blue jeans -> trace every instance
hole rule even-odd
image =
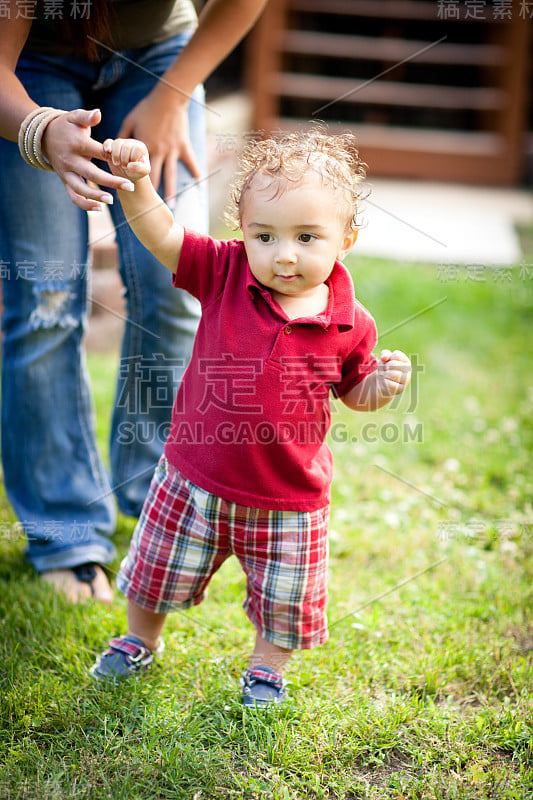
[[[162,452],[170,418],[173,396],[189,359],[199,318],[199,304],[190,296],[173,288],[169,272],[139,243],[126,222],[117,199],[111,208],[120,254],[120,273],[125,287],[127,314],[112,422],[110,449],[111,477],[107,473],[96,444],[94,414],[82,340],[87,318],[88,272],[88,214],[72,204],[56,174],[35,169],[23,162],[16,144],[0,139],[0,267],[3,280],[2,457],[6,493],[28,537],[28,558],[38,571],[90,562],[108,563],[116,552],[110,539],[116,524],[115,497],[123,514],[139,515],[154,469]],[[124,116],[153,88],[158,76],[166,71],[191,34],[181,34],[163,43],[124,52],[98,62],[23,52],[16,71],[31,98],[41,105],[67,109],[99,107],[103,119],[92,135],[99,141],[116,136]],[[201,231],[207,231],[207,203],[205,182],[196,183],[180,163],[176,218]],[[189,105],[190,136],[197,157],[205,175],[205,143],[203,91],[199,86]]]

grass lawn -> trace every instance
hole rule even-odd
[[[240,607],[245,583],[236,562],[229,560],[214,579],[206,603],[185,614],[172,616],[167,623],[165,660],[142,679],[114,688],[94,684],[86,671],[110,635],[125,630],[125,601],[119,596],[112,607],[71,607],[40,584],[23,559],[23,543],[0,487],[0,606],[1,798],[150,800],[156,798],[210,800],[221,798],[332,798],[533,799],[533,654],[532,361],[527,341],[532,329],[533,266],[519,265],[512,270],[456,270],[352,258],[358,296],[377,316],[381,347],[400,348],[412,355],[417,370],[411,388],[395,407],[359,416],[335,404],[331,442],[336,464],[331,528],[330,639],[324,647],[295,656],[287,671],[292,701],[282,710],[258,716],[241,710],[238,682],[254,637]],[[116,365],[111,357],[90,357],[102,448],[106,449],[107,427]],[[115,539],[120,556],[125,552],[134,521],[121,517]]]

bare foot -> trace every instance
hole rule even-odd
[[[55,590],[63,593],[71,603],[76,603],[83,602],[92,597],[95,600],[109,605],[113,599],[113,593],[104,571],[100,566],[95,565],[96,574],[93,580],[89,583],[81,581],[77,578],[73,570],[68,568],[45,571],[41,573],[41,578],[52,585]]]

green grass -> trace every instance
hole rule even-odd
[[[425,800],[533,798],[533,605],[531,577],[533,568],[532,451],[533,374],[528,338],[532,329],[533,278],[514,269],[510,281],[486,270],[483,281],[445,279],[436,267],[352,259],[358,296],[374,313],[381,331],[398,326],[380,339],[380,346],[405,349],[420,368],[410,391],[395,406],[364,417],[335,405],[333,446],[336,466],[331,527],[330,640],[324,647],[295,656],[287,671],[292,701],[279,712],[257,716],[242,711],[237,681],[252,645],[253,633],[240,608],[245,583],[236,562],[227,562],[212,583],[206,602],[188,613],[168,618],[165,661],[142,679],[114,688],[93,684],[86,670],[109,636],[125,629],[125,601],[118,596],[113,607],[71,607],[40,584],[22,557],[24,545],[0,488],[1,669],[0,797],[8,799],[111,798],[118,800],[252,798],[284,800],[302,798],[421,798]],[[111,357],[90,357],[101,443],[105,450],[116,363]],[[121,557],[127,548],[133,521],[121,517],[115,539]]]

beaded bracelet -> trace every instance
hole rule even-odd
[[[52,171],[53,168],[42,152],[42,140],[46,129],[50,122],[62,115],[69,112],[48,107],[39,107],[28,114],[23,121],[20,127],[18,137],[18,144],[20,152],[24,160],[31,166],[42,169]]]
[[[32,123],[51,109],[48,107],[35,109],[26,116],[20,127],[18,137],[18,144],[20,152],[25,161],[35,167],[35,160],[32,155],[32,151],[29,147],[28,142],[28,134]]]

